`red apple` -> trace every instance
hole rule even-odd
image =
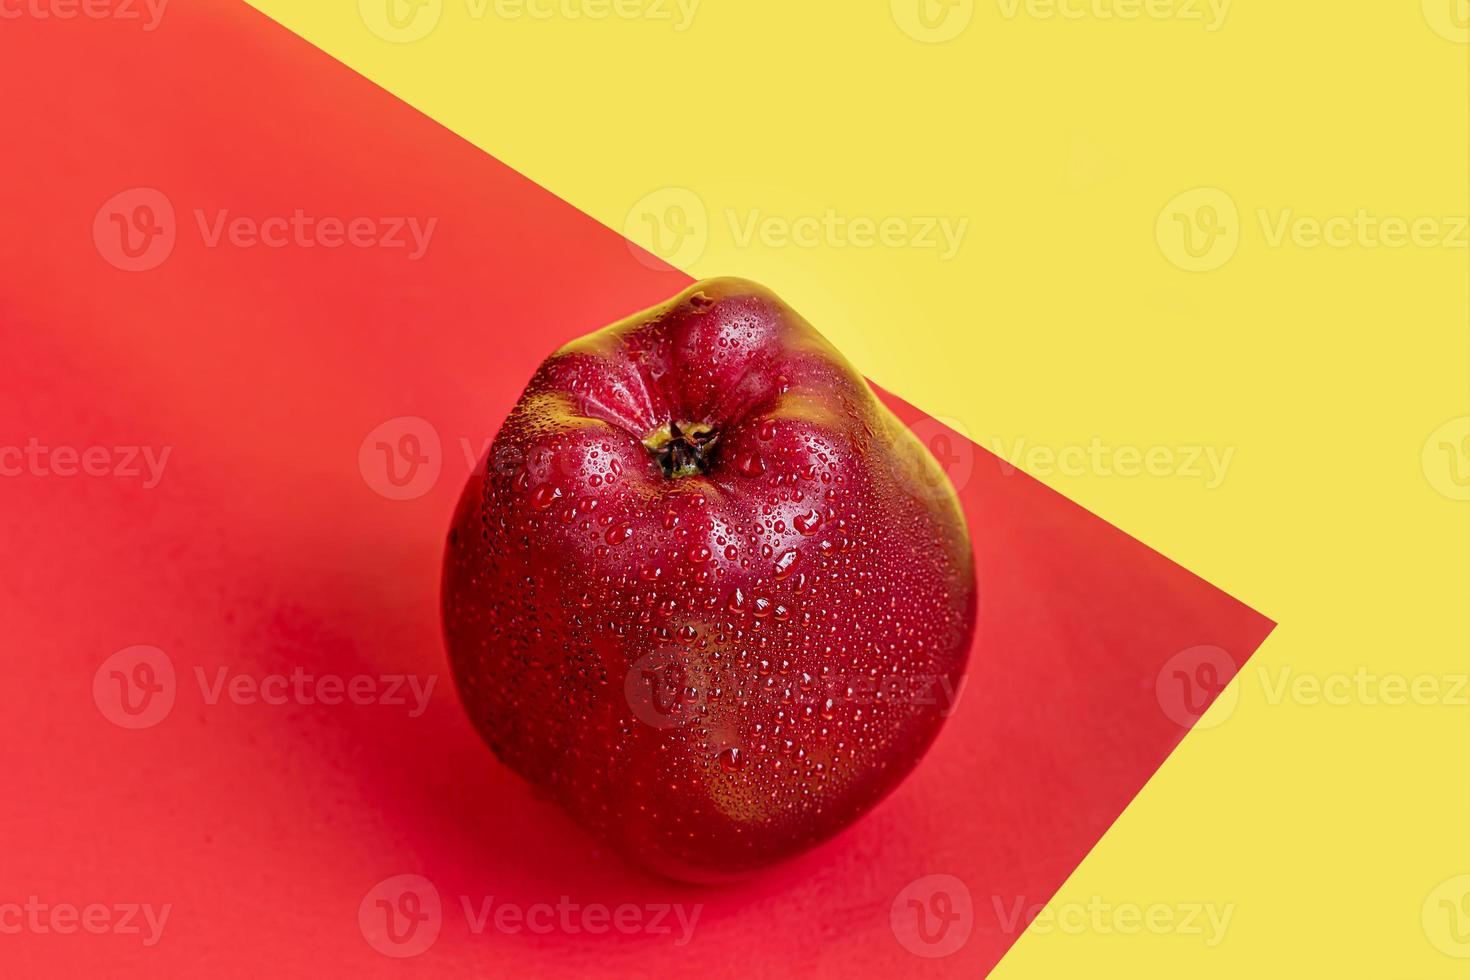
[[[449,534],[442,593],[445,634],[458,689],[474,725],[502,761],[562,806],[592,833],[646,868],[688,880],[720,880],[799,853],[853,822],[899,783],[931,743],[956,697],[975,625],[976,597],[971,545],[956,497],[933,459],[830,343],[769,291],[745,280],[699,282],[673,300],[568,344],[542,363],[463,493]]]

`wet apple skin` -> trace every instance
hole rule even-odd
[[[800,853],[848,826],[892,790],[917,763],[956,701],[975,626],[976,586],[970,539],[956,497],[934,461],[831,344],[767,289],[741,279],[699,282],[668,302],[566,345],[540,366],[460,497],[447,544],[441,593],[445,638],[460,698],[476,728],[498,757],[599,838],[645,868],[686,881],[724,881]],[[706,427],[717,436],[700,472],[671,477],[654,448],[670,424]]]

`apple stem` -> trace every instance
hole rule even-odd
[[[706,424],[694,424],[672,421],[644,440],[645,445],[654,456],[666,478],[675,479],[707,473],[712,461],[718,434],[714,428]]]

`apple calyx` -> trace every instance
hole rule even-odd
[[[719,435],[712,425],[671,421],[646,437],[643,442],[657,461],[666,479],[677,479],[708,472],[713,460],[714,451]]]

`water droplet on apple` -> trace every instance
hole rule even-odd
[[[561,489],[550,484],[542,484],[532,491],[530,498],[532,506],[539,511],[543,511],[551,507],[554,502],[562,496]]]
[[[764,461],[758,454],[748,451],[741,454],[737,459],[737,470],[744,476],[748,478],[760,477],[765,471]]]
[[[798,532],[804,536],[811,536],[819,529],[823,521],[821,514],[817,510],[813,509],[792,519],[793,525]]]

